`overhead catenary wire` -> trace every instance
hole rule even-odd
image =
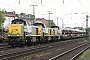
[[[64,14],[57,11],[46,6],[37,2],[33,0],[30,0],[33,2],[43,6],[44,7],[51,10],[52,11],[57,12],[59,14],[64,15]],[[85,11],[88,12],[84,6],[83,5],[80,0],[78,0],[78,1]],[[63,6],[65,4],[65,0],[63,0]],[[43,0],[41,0],[41,1],[42,1]],[[88,14],[89,14],[90,13],[88,13]]]
[[[0,2],[0,3],[13,7],[20,9],[25,10],[29,12],[32,12],[30,10],[18,7],[8,4],[9,3]],[[42,6],[46,8],[52,10],[50,11],[54,11],[58,13],[59,14],[63,15],[63,14],[59,12],[48,7],[42,4]],[[31,1],[40,5],[41,5],[41,4],[32,0]],[[19,6],[21,4],[21,0],[19,0]],[[43,15],[38,12],[37,14],[41,15]],[[16,4],[15,2],[14,4]]]
[[[85,7],[83,5],[80,0],[78,0],[78,1],[85,11],[89,14]]]
[[[86,10],[80,1],[81,0],[78,0],[78,1],[83,8],[85,10]]]
[[[0,2],[2,4],[10,6],[16,8],[21,9],[26,11],[31,12],[30,10],[24,8],[18,7],[17,7],[13,5],[7,4],[9,3]],[[39,15],[43,15],[38,12],[37,13]],[[14,4],[16,4],[15,2]],[[6,9],[5,8],[5,10],[6,10]]]
[[[90,8],[90,3],[86,0],[89,6]]]
[[[57,12],[57,13],[62,15],[64,14],[57,11],[46,6],[37,2],[33,0],[31,0],[31,1],[44,7],[51,10],[52,11]]]
[[[31,12],[29,10],[18,7],[8,4],[1,2],[0,3],[6,5],[13,7],[24,10]]]
[[[58,13],[59,15],[65,15],[62,12],[60,13],[60,11],[57,11],[56,9],[52,9],[51,7],[47,6],[46,5],[43,5],[43,1],[41,0],[42,4],[41,3],[36,2],[36,0],[26,0],[26,5],[28,2],[33,2],[36,3],[36,6],[38,4],[38,7],[39,5],[50,10],[50,11]],[[5,3],[1,1],[0,3],[4,3],[4,4],[12,7],[14,7],[19,9],[21,9],[29,12],[33,12],[32,11],[24,7],[24,8],[23,8],[19,6],[17,7],[17,6],[12,5],[8,3]],[[84,7],[84,5],[82,4],[82,1],[78,0],[81,6],[83,6],[84,10],[87,11],[87,9]],[[22,4],[22,0],[18,0],[16,3],[19,5],[21,5]],[[42,13],[40,13],[40,11],[38,11],[36,12],[37,15],[42,15]],[[64,4],[66,3],[65,0],[62,0],[62,2]],[[12,3],[15,3],[15,2],[12,2]],[[21,3],[19,4],[19,3]],[[57,0],[56,1],[57,1]],[[25,3],[25,2],[24,3]],[[29,5],[30,6],[30,5]],[[30,8],[30,7],[29,7]],[[60,16],[59,17],[60,17]]]
[[[89,2],[86,0],[89,6],[90,8]]]
[[[50,11],[54,11],[58,13],[59,14],[63,15],[63,13],[60,13],[60,12],[50,8],[51,7],[48,7],[35,1],[31,0],[32,2],[36,3],[46,8],[52,10]],[[1,2],[0,3],[7,5],[20,9],[25,10],[29,12],[31,12],[31,11],[25,8],[26,9],[18,7],[8,4]],[[81,0],[78,0],[81,5],[84,9],[86,12],[86,10],[83,5],[80,1]],[[43,15],[38,12],[35,12],[39,15]],[[21,4],[21,0],[19,0],[20,5]],[[66,0],[63,0],[63,5],[65,1]],[[29,1],[31,1],[29,0],[27,0]],[[41,0],[41,1],[42,1],[43,0]]]
[[[29,9],[26,9],[26,8],[16,7],[17,6],[11,5],[12,4],[4,3],[4,2],[0,2],[1,4],[8,5],[8,6],[14,7],[18,9],[24,10],[29,12],[32,12]],[[52,11],[52,9],[44,5],[42,5],[44,7],[51,10]],[[19,3],[18,5],[21,5],[21,0],[18,0]],[[42,15],[42,14],[40,14],[40,12],[36,12],[37,13],[37,15]],[[32,0],[32,2],[36,3],[40,5],[40,4]],[[62,13],[58,13],[58,11],[55,11],[55,12],[57,12],[57,13],[62,15]],[[16,4],[17,5],[14,1],[13,4]],[[54,10],[53,10],[54,11]],[[16,11],[17,12],[17,11]]]

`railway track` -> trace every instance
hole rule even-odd
[[[12,48],[13,47],[7,44],[9,43],[1,43],[0,46],[0,51],[7,50]]]
[[[0,47],[7,46],[9,44],[7,43],[0,43]]]
[[[8,43],[0,43],[0,51],[11,50],[9,49],[17,48],[15,47],[10,46],[12,45],[8,45]],[[64,42],[68,42],[66,41],[64,41]],[[68,40],[71,41],[73,40]],[[75,40],[76,40],[76,39],[75,38]],[[62,41],[62,42],[63,42],[63,41]]]
[[[75,60],[77,57],[78,56],[83,52],[89,48],[90,46],[89,44],[90,44],[90,43],[84,43],[86,44],[83,44],[74,48],[71,49],[58,55],[54,57],[49,59],[50,60]]]
[[[0,51],[3,51],[8,50],[14,48],[10,46],[6,46],[4,47],[0,47]]]
[[[5,54],[1,55],[0,54],[0,59],[8,60],[12,59],[11,60],[21,56],[26,55],[37,52],[49,49],[60,46],[61,45],[65,45],[63,44],[58,44],[54,45],[51,45],[43,46],[31,49],[26,49],[21,51],[10,53]]]
[[[41,51],[47,50],[50,49],[61,46],[70,44],[71,43],[75,43],[75,41],[70,41],[66,42],[57,42],[59,43],[55,42],[53,43],[55,44],[51,43],[48,45],[46,44],[41,46],[35,47],[31,48],[33,47],[31,47],[24,49],[18,48],[21,49],[15,52],[15,49],[14,52],[2,53],[0,55],[0,59],[6,60],[10,60],[18,58],[22,56],[23,56],[34,53]],[[77,39],[76,42],[77,44]]]
[[[85,51],[90,48],[90,46],[87,46],[86,48],[82,50],[70,59],[70,60],[74,60],[78,58],[78,56],[79,56]]]

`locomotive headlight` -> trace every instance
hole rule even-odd
[[[31,35],[31,32],[30,33]]]
[[[28,35],[28,32],[26,32],[26,35]]]
[[[18,34],[17,36],[19,36]]]
[[[27,32],[26,35],[31,35],[32,33],[31,32]]]
[[[31,35],[31,32],[29,32],[28,35]]]
[[[46,33],[46,36],[48,36],[48,33]]]

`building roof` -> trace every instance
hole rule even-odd
[[[44,24],[48,24],[48,20],[47,20],[43,18],[42,19],[42,23]]]
[[[16,16],[15,12],[5,12],[5,16],[8,17],[12,17]]]
[[[17,15],[14,14],[5,14],[6,17],[13,17]]]

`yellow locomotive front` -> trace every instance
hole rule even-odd
[[[54,39],[56,40],[60,40],[62,36],[62,32],[60,28],[61,27],[55,26],[51,26],[51,27],[54,31]]]
[[[43,35],[44,37],[43,32],[43,26],[42,25],[44,24],[38,23],[34,23],[33,25],[27,26],[27,30],[26,33],[27,31],[26,36],[26,42],[27,44],[34,43],[42,43],[43,41]]]
[[[9,34],[14,35],[18,35],[22,34],[23,31],[21,30],[23,29],[21,25],[19,24],[10,24],[9,27]]]
[[[8,43],[11,45],[17,45],[26,40],[23,39],[25,38],[24,33],[24,26],[21,24],[9,24],[9,30],[8,39]]]
[[[41,43],[42,41],[43,35],[42,31],[42,27],[38,26],[30,25],[32,26],[27,26],[26,41],[27,44],[34,43]]]
[[[16,46],[19,45],[24,45],[25,43],[25,34],[24,27],[26,26],[26,22],[24,20],[20,19],[14,19],[16,20],[12,20],[11,23],[10,25],[9,23],[8,30],[9,30],[8,33],[8,41],[7,41],[9,45],[15,46],[14,45]]]

